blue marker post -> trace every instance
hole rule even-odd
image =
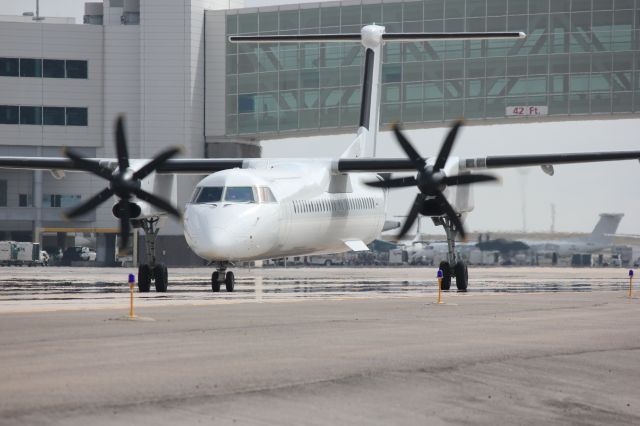
[[[631,298],[632,298],[632,284],[634,273],[634,272],[631,268],[628,273],[629,279],[629,290],[628,297]]]
[[[442,285],[443,274],[442,270],[439,269],[437,273],[438,287],[438,304],[443,304],[441,295]]]
[[[134,274],[129,274],[128,277],[128,281],[130,288],[130,308],[129,317],[130,319],[134,319],[136,318],[134,310],[134,292],[135,278]]]

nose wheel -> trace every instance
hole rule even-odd
[[[219,292],[222,284],[224,283],[227,292],[233,292],[235,285],[235,277],[232,271],[226,271],[226,266],[222,266],[212,273],[211,280],[212,292]]]

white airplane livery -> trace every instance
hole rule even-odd
[[[379,236],[385,223],[386,194],[383,190],[366,186],[366,179],[376,179],[368,174],[350,176],[331,174],[331,163],[314,161],[307,163],[258,161],[254,165],[246,164],[247,169],[231,169],[208,176],[198,184],[184,214],[184,232],[190,247],[201,257],[207,259],[231,259],[241,261],[295,255],[302,253],[313,254],[337,253],[347,250],[367,250],[366,244]]]
[[[456,255],[455,244],[457,235],[464,237],[463,217],[473,210],[471,184],[496,180],[492,175],[476,173],[478,170],[507,167],[540,166],[550,175],[555,164],[640,159],[640,151],[498,156],[464,159],[449,156],[462,121],[454,123],[436,157],[421,157],[396,123],[392,129],[407,158],[375,158],[378,127],[381,48],[384,43],[410,41],[524,38],[524,33],[386,33],[384,26],[368,25],[355,34],[232,36],[230,43],[361,43],[365,50],[363,82],[359,126],[355,140],[339,158],[262,159],[214,158],[173,159],[180,149],[171,148],[150,159],[129,159],[122,116],[116,122],[116,159],[84,159],[70,148],[65,150],[66,157],[56,158],[32,157],[0,157],[0,168],[50,170],[55,177],[63,177],[65,172],[89,172],[109,181],[109,187],[65,213],[71,218],[85,214],[115,196],[114,214],[120,221],[120,247],[127,247],[132,226],[145,232],[146,262],[139,266],[138,277],[139,290],[146,293],[154,282],[156,291],[167,292],[168,274],[166,266],[155,261],[155,241],[163,216],[183,216],[177,208],[176,174],[207,174],[196,187],[184,210],[184,234],[187,242],[195,254],[217,266],[211,277],[212,291],[219,291],[223,283],[228,291],[234,290],[235,277],[230,268],[234,262],[369,249],[367,245],[385,229],[388,191],[395,188],[416,187],[418,192],[398,236],[403,237],[420,215],[431,217],[435,224],[443,226],[447,237],[448,259],[439,265],[443,273],[443,288],[448,289],[454,277],[459,290],[466,291],[468,283],[467,266]],[[389,177],[391,172],[412,172],[409,177]]]

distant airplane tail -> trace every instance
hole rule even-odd
[[[600,214],[600,218],[593,230],[591,234],[587,239],[587,243],[598,245],[610,245],[613,241],[613,235],[615,234],[620,222],[624,215],[625,214],[614,214],[604,213]]]

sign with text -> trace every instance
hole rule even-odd
[[[506,116],[511,117],[517,117],[540,116],[544,116],[548,115],[548,106],[507,106],[506,109]]]

